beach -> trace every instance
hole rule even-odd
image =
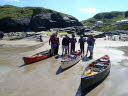
[[[40,61],[26,66],[22,66],[24,63],[22,59],[22,57],[26,56],[30,56],[38,52],[45,51],[43,50],[48,50],[50,47],[48,41],[49,37],[45,37],[43,38],[44,42],[39,42],[28,40],[17,40],[11,41],[1,40],[0,43],[0,75],[0,96],[80,96],[79,91],[81,76],[85,67],[91,62],[107,54],[110,56],[111,64],[111,69],[110,73],[106,79],[98,86],[86,95],[89,96],[127,96],[128,94],[127,90],[128,88],[127,83],[128,85],[128,79],[127,74],[128,62],[127,64],[128,58],[128,42],[116,41],[105,40],[102,38],[97,39],[96,42],[94,50],[94,59],[87,62],[82,62],[82,60],[77,64],[74,66],[63,72],[59,72],[60,64],[61,59],[55,59],[55,57],[54,56],[45,60]],[[79,48],[79,45],[77,42],[76,50],[80,49]],[[61,54],[61,43],[60,45],[59,54]],[[87,47],[87,44],[85,44],[85,47]]]

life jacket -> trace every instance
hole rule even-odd
[[[59,42],[59,38],[54,36],[51,36],[50,40],[52,44],[58,44]]]
[[[59,38],[57,36],[55,39],[55,43],[58,44],[59,44]]]

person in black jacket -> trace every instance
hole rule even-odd
[[[77,41],[74,34],[72,34],[72,38],[70,39],[71,47],[71,53],[70,51],[71,54],[75,52],[75,45]]]
[[[66,34],[62,41],[62,54],[63,56],[65,51],[65,54],[69,55],[69,47],[70,39]]]
[[[80,35],[80,37],[79,41],[80,45],[81,57],[84,56],[84,52],[85,48],[84,50],[85,47],[84,47],[86,40],[87,39],[83,38],[83,35]]]

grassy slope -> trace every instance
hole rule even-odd
[[[97,14],[93,17],[83,21],[81,21],[85,24],[83,25],[93,25],[97,22],[95,21],[103,21],[105,25],[113,24],[114,23],[119,20],[126,19],[128,18],[125,18],[125,12],[105,12],[103,13],[99,13]]]
[[[112,27],[112,23],[113,24],[117,21],[125,19],[128,19],[128,17],[125,17],[125,12],[103,12],[105,13],[101,13],[97,14],[93,17],[86,20],[82,21],[84,25],[88,26],[92,26],[96,24],[96,21],[103,21],[104,22],[104,26],[101,28],[96,28],[97,31],[101,31],[106,32],[113,30],[128,30],[128,24],[122,25],[113,25]]]
[[[32,9],[28,8],[15,7],[15,6],[6,5],[4,6],[0,6],[0,18],[7,18],[5,17],[15,18],[23,16],[28,16],[32,15]]]
[[[99,28],[94,29],[97,31],[99,31],[106,32],[114,30],[128,30],[128,24],[123,24],[125,25],[115,25],[111,26],[113,25],[109,25]]]
[[[16,18],[24,16],[31,16],[33,14],[33,10],[36,9],[38,10],[39,9],[43,11],[44,13],[48,13],[51,12],[49,13],[55,12],[57,11],[55,11],[48,9],[40,7],[18,7],[10,5],[3,5],[5,6],[0,6],[0,18],[4,18],[8,17],[12,18]],[[63,13],[57,12],[58,13],[64,16],[71,16]]]

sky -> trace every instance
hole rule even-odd
[[[84,20],[85,20],[92,17],[96,14],[102,12],[120,11],[128,11],[128,0],[0,0],[0,5],[6,5],[6,4],[22,7],[30,6],[37,7],[42,7],[54,10],[60,12],[68,14],[73,16],[77,18],[79,21]]]

